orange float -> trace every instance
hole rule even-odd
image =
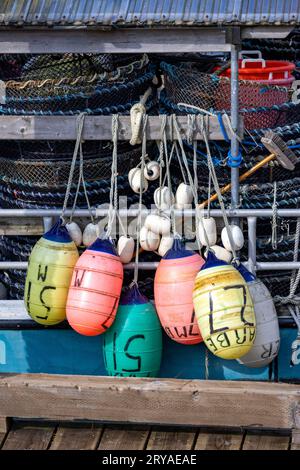
[[[114,321],[119,302],[123,280],[123,266],[119,258],[111,241],[105,240],[97,239],[80,257],[75,266],[69,290],[66,308],[67,315],[67,319],[71,327],[80,334],[88,336],[95,336],[104,333],[111,325]]]
[[[192,294],[196,276],[204,261],[200,255],[190,250],[186,250],[180,240],[175,239],[172,247],[161,260],[156,271],[154,282],[154,296],[156,309],[162,325],[165,331],[172,340],[182,344],[195,344],[202,341],[199,328],[195,316]]]

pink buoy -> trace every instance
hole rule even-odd
[[[186,250],[180,240],[175,239],[172,247],[161,260],[156,271],[154,283],[154,291],[155,305],[162,325],[165,331],[171,339],[182,344],[195,344],[202,341],[199,328],[195,317],[192,294],[196,276],[204,261],[200,255],[190,250]]]
[[[66,308],[68,322],[73,329],[82,335],[93,336],[104,333],[112,324],[115,318],[121,292],[123,280],[123,266],[110,240],[105,240],[97,239],[80,257],[75,266],[69,290]]]

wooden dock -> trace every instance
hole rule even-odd
[[[294,433],[292,438],[291,433],[278,434],[262,432],[258,434],[252,431],[243,429],[231,431],[225,429],[217,431],[205,428],[192,429],[138,426],[105,425],[86,423],[44,423],[24,421],[12,421],[6,433],[0,433],[0,450],[142,450],[176,450],[180,451],[197,450],[300,450],[300,436]]]
[[[37,374],[0,374],[0,450],[16,449],[65,450],[71,449],[108,450],[293,450],[300,450],[300,386],[294,384],[246,382],[188,380],[172,379],[148,379],[87,376],[72,376]]]

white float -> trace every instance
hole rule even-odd
[[[144,175],[147,180],[152,181],[153,181],[159,178],[160,172],[160,167],[158,162],[156,161],[151,161],[147,163],[144,169]]]
[[[217,258],[228,263],[228,265],[231,261],[232,259],[232,253],[225,249],[225,248],[218,245],[212,245],[210,248],[214,253]],[[207,255],[207,251],[205,255],[206,257]]]
[[[141,180],[141,176],[142,173],[140,168],[133,168],[129,171],[128,176],[128,180],[130,185],[132,189],[135,193],[139,193],[140,191],[141,182],[142,180],[142,192],[144,193],[148,188],[148,183],[147,179],[143,176]]]
[[[175,198],[176,204],[176,208],[181,209],[183,209],[186,205],[190,205],[192,203],[193,199],[193,191],[191,186],[181,182],[176,191]]]
[[[244,236],[242,231],[239,226],[235,225],[231,225],[230,228],[234,244],[234,249],[238,251],[239,250],[244,246]],[[221,234],[221,238],[224,248],[230,251],[232,250],[227,231],[226,227],[225,226],[222,230]]]
[[[253,303],[256,320],[256,337],[252,349],[244,356],[238,360],[239,363],[251,368],[264,367],[271,363],[278,353],[280,345],[280,334],[277,314],[272,297],[269,291],[262,281],[254,278],[254,279],[248,282],[247,283]]]
[[[160,236],[157,234],[148,229],[146,228],[148,227],[143,226],[140,231],[140,245],[143,250],[148,251],[156,251],[158,248],[160,241]]]
[[[150,214],[146,217],[145,221],[144,226],[149,230],[157,234],[162,235],[169,235],[171,230],[171,222],[169,217],[165,215],[151,214]]]
[[[122,235],[119,239],[118,241],[117,248],[117,252],[119,256],[122,263],[125,264],[129,263],[132,259],[134,253],[134,249],[135,245],[133,238]]]
[[[204,218],[202,219],[203,223],[203,226],[200,220],[198,228],[199,237],[200,241],[203,246],[207,246],[207,244],[205,234],[206,232],[208,238],[209,246],[215,245],[217,240],[217,233],[216,222],[214,218],[210,217],[208,218]]]
[[[174,204],[175,200],[174,194],[170,191],[168,187],[164,186],[165,187],[160,187],[155,190],[154,193],[154,202],[157,208],[161,210],[165,210],[170,209],[170,207]]]
[[[70,222],[66,224],[66,228],[72,240],[73,240],[77,247],[82,245],[83,237],[82,232],[78,224],[74,222]]]
[[[89,223],[85,228],[83,232],[83,245],[87,247],[91,245],[97,238],[99,229],[98,230],[98,225],[93,223]]]
[[[171,249],[173,245],[174,239],[172,236],[163,236],[161,239],[158,250],[159,255],[162,257]]]

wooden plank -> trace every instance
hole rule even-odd
[[[9,418],[5,417],[0,417],[0,433],[4,433],[8,432],[9,429],[11,425],[11,420]]]
[[[288,450],[289,446],[289,436],[277,436],[261,435],[257,435],[247,434],[245,438],[242,450]]]
[[[76,116],[0,116],[0,140],[9,140],[13,139],[28,140],[76,140]],[[111,116],[86,116],[83,131],[83,140],[111,140],[112,136],[111,131]],[[147,140],[157,140],[161,138],[161,120],[159,116],[149,116],[147,128]],[[217,116],[209,116],[209,126],[208,130],[209,138],[213,140],[224,140],[223,134],[220,128],[219,122]],[[129,140],[131,137],[131,129],[130,116],[120,116],[118,140]],[[188,115],[176,117],[180,129],[182,138],[186,138],[186,132],[188,128]],[[166,131],[168,139],[172,140],[176,139],[176,135],[171,125],[171,117],[168,115]],[[198,140],[203,140],[200,125],[200,117],[197,115],[195,129],[194,138]],[[240,120],[240,135],[243,135],[242,118]],[[223,122],[229,136],[230,133],[227,122]]]
[[[230,51],[230,45],[225,43],[225,28],[183,28],[177,27],[165,29],[126,28],[111,30],[96,30],[68,29],[60,30],[56,29],[20,30],[7,31],[3,30],[0,33],[0,53],[28,53],[32,54],[53,53],[141,53],[145,52],[158,53],[186,52]]]
[[[217,381],[170,379],[134,378],[34,374],[0,374],[0,416],[7,416],[25,418],[34,418],[38,417],[60,421],[78,419],[130,423],[200,426],[253,426],[284,429],[293,428],[295,423],[295,411],[299,405],[300,398],[298,385],[278,383],[239,381]]]
[[[198,436],[197,441],[195,446],[195,450],[240,450],[242,443],[243,438],[243,434],[226,434],[206,433],[200,432]]]
[[[60,425],[57,430],[55,434],[50,447],[49,450],[95,450],[101,437],[102,427],[96,426],[98,427],[92,426],[87,427],[77,426],[74,425],[70,426]]]
[[[287,37],[289,33],[293,30],[293,26],[289,25],[260,25],[253,27],[252,25],[241,28],[241,35],[242,39],[248,38],[255,39],[261,38],[268,39],[283,39]]]
[[[0,235],[36,235],[34,236],[42,235],[44,232],[43,223],[42,219],[32,218],[4,218],[0,217]]]
[[[300,430],[298,429],[294,429],[292,430],[292,434],[291,445],[290,450],[300,450]]]
[[[25,235],[40,236],[44,234],[45,230],[42,217],[0,217],[0,235],[12,236],[13,235]],[[87,217],[82,217],[80,218],[74,217],[74,221],[79,225],[81,229],[84,229],[87,224],[88,224],[90,219]],[[52,220],[51,227],[54,223]]]
[[[3,445],[2,450],[46,450],[51,440],[54,430],[54,426],[41,427],[37,426],[23,425],[14,425],[10,431]]]
[[[0,451],[2,447],[2,445],[4,442],[6,437],[6,433],[4,433],[0,432]]]
[[[150,428],[139,428],[111,427],[105,427],[98,449],[101,450],[143,450],[147,441],[149,433]]]
[[[152,431],[147,445],[147,450],[190,450],[192,449],[196,434],[196,431]]]
[[[0,300],[0,325],[2,321],[16,321],[26,320],[30,321],[31,317],[28,314],[23,300]]]

